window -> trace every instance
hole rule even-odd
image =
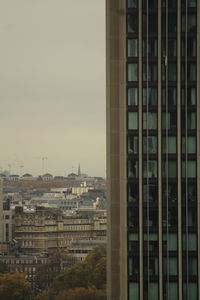
[[[147,105],[148,102],[148,105],[157,105],[157,88],[148,87],[150,88],[146,89],[148,88],[143,88],[143,105]]]
[[[138,161],[134,159],[129,159],[128,162],[128,177],[131,178],[138,178]]]
[[[187,105],[195,105],[196,103],[196,89],[192,87],[193,88],[187,87]],[[185,98],[186,90],[183,88],[182,87],[181,93],[182,101],[182,105],[185,105]]]
[[[186,235],[184,233],[183,236],[183,249],[184,251],[188,248],[189,251],[196,251],[197,249],[197,237],[195,233],[188,233],[188,239],[186,239]]]
[[[147,34],[147,30],[148,28],[148,33],[151,34],[156,35],[157,33],[158,28],[158,24],[157,20],[158,18],[157,13],[152,12],[148,15],[148,19],[146,14],[143,14],[143,34],[145,35]],[[148,25],[147,22],[147,18],[148,20]],[[149,3],[150,5],[150,0]]]
[[[187,300],[187,299],[191,300],[195,300],[199,299],[197,297],[197,283],[193,282],[189,282],[188,284],[188,288],[187,289],[187,284],[185,283],[183,283],[183,300]]]
[[[167,244],[167,237],[165,233],[163,236],[164,249],[167,250],[167,246],[168,247],[168,251],[176,251],[177,249],[177,234],[175,233],[168,233],[168,246]]]
[[[147,178],[157,178],[157,161],[153,160],[149,160],[148,163],[148,165],[147,164],[147,161],[144,161],[143,164],[143,177],[145,178],[149,177]],[[147,170],[147,166],[148,166],[148,168]]]
[[[139,273],[139,258],[135,256],[133,257],[129,257],[129,276],[136,275],[140,274]]]
[[[157,153],[157,137],[155,136],[148,136],[148,138],[145,135],[143,138],[143,153],[147,153],[148,150],[148,153]],[[148,139],[148,144],[147,145],[147,141]]]
[[[147,128],[151,130],[151,129],[154,130],[152,129],[157,129],[157,113],[149,112],[147,116],[147,114],[145,111],[143,114],[143,129],[147,129]]]
[[[177,262],[177,258],[175,257],[169,257],[167,262],[167,258],[164,259],[164,272],[166,276],[167,272],[167,269],[169,269],[168,271],[170,276],[176,276],[178,273]]]
[[[129,300],[135,299],[133,300],[139,300],[139,283],[130,282],[129,285]]]
[[[187,18],[187,32],[196,32],[196,15],[194,14],[190,14],[192,15],[188,15]],[[182,15],[182,32],[185,32],[186,30],[186,19],[185,15]]]
[[[138,113],[136,112],[129,112],[128,115],[128,129],[131,130],[136,130],[138,127]]]
[[[149,39],[147,44],[147,39],[143,39],[143,57],[146,57],[148,53],[149,58],[150,57],[157,57],[157,40],[155,39]]]
[[[143,81],[156,81],[157,79],[157,65],[154,63],[150,63],[147,65],[148,64],[143,64]],[[148,79],[147,76],[147,71],[148,73]]]
[[[167,69],[165,64],[162,64],[162,80],[165,81],[166,79],[166,70],[168,73],[168,80],[174,82],[172,81],[176,81],[176,64],[174,63],[170,63],[167,65]]]
[[[138,184],[130,183],[128,183],[128,202],[138,202],[139,200]]]
[[[195,154],[196,152],[196,137],[194,136],[188,136],[187,139],[187,149],[186,146],[186,138],[184,137],[182,137],[182,153],[186,153],[186,150],[188,154]]]
[[[137,57],[138,55],[138,40],[136,39],[128,39],[128,57]]]
[[[138,89],[136,88],[128,88],[128,93],[127,91],[128,97],[128,106],[137,106],[138,104]]]
[[[167,96],[166,93],[166,89],[164,88],[162,88],[162,105],[166,105],[166,95],[168,99],[168,103],[167,103],[169,106],[176,105],[176,88],[172,87],[169,87],[167,91]]]
[[[177,184],[175,183],[168,183],[167,187],[165,183],[163,183],[163,188],[162,186],[163,192],[163,206],[166,206],[167,205],[167,201],[168,199],[168,204],[173,204],[177,202]]]
[[[169,112],[167,113],[163,112],[162,115],[162,129],[174,130],[176,129],[176,125],[177,117],[176,112]]]
[[[138,152],[138,136],[128,136],[128,153],[131,154],[137,154]]]
[[[190,37],[188,37],[187,44],[187,52],[186,54],[185,39],[182,39],[181,44],[181,48],[182,56],[185,56],[187,53],[187,57],[196,57],[196,38]]]
[[[158,300],[158,283],[154,282],[151,283],[150,281],[149,286],[149,290],[148,295],[149,293],[148,298],[144,298],[144,299],[153,300]]]
[[[168,57],[176,57],[176,39],[169,39],[168,42],[168,52],[166,52],[166,41],[164,38],[162,41],[162,55],[164,58],[167,54]]]
[[[133,81],[137,81],[138,79],[138,67],[137,63],[129,63],[128,66],[128,80],[129,82]]]
[[[128,15],[128,33],[133,33],[137,34],[138,30],[138,15],[137,13],[133,13],[130,15]]]
[[[137,8],[137,0],[128,0],[128,8]]]
[[[196,176],[196,161],[188,160],[187,163],[184,161],[182,163],[182,177],[184,177],[185,179],[186,175],[186,171],[187,173],[187,178],[195,178]]]
[[[196,129],[196,113],[194,112],[187,112],[187,129],[192,130],[192,129]],[[185,112],[183,109],[182,114],[182,129],[185,130],[185,127],[186,123],[185,121],[186,117]]]
[[[136,245],[138,245],[139,237],[138,233],[129,233],[128,237],[129,247],[128,246],[130,252],[131,251],[136,251],[136,248],[133,247]]]
[[[162,140],[162,150],[165,155],[165,153],[172,154],[176,154],[176,137],[174,136],[168,136],[167,140],[166,137],[163,137]]]
[[[152,203],[156,203],[157,202],[158,194],[157,185],[155,184],[149,184],[148,187],[145,183],[143,186],[143,199],[144,203],[148,201],[147,200]],[[148,196],[148,200],[147,198]]]
[[[138,210],[132,207],[131,206],[128,210],[128,224],[129,228],[131,228],[138,227],[139,225],[139,215],[138,217],[139,213]]]
[[[187,79],[186,77],[185,69],[185,65],[183,62],[182,67],[182,80],[186,80],[186,79],[189,81],[195,81],[196,79],[196,65],[193,63],[188,63],[187,66]]]
[[[177,300],[178,298],[178,284],[175,282],[169,282],[169,299],[172,300]]]
[[[167,164],[164,160],[163,163],[163,170],[162,168],[163,176],[164,178],[168,177],[169,178],[176,178],[176,174],[177,170],[176,161],[171,161],[169,160]]]

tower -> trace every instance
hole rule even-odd
[[[108,209],[108,300],[195,300],[200,299],[200,231],[200,153],[200,82],[200,0],[111,0],[106,2],[107,82],[107,145]]]
[[[81,171],[80,164],[79,162],[78,169],[78,175],[80,178],[81,174]]]

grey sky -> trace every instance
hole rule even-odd
[[[105,176],[105,11],[104,0],[0,0],[0,7],[0,136],[1,140],[0,157],[0,167],[8,170],[8,164],[12,164],[12,172],[19,172],[19,165],[24,165],[23,173],[28,171],[37,174],[41,173],[41,161],[40,157],[47,156],[46,171],[51,172],[55,175],[64,174],[75,171],[79,162],[83,171],[91,175],[98,175]]]

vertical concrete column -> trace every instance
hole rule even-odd
[[[3,226],[4,225],[3,222],[3,182],[0,178],[0,241],[3,241],[4,237]]]

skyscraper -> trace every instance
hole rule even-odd
[[[109,220],[108,229],[108,300],[200,300],[200,158],[200,0],[106,0],[107,82],[107,135],[108,215]]]

